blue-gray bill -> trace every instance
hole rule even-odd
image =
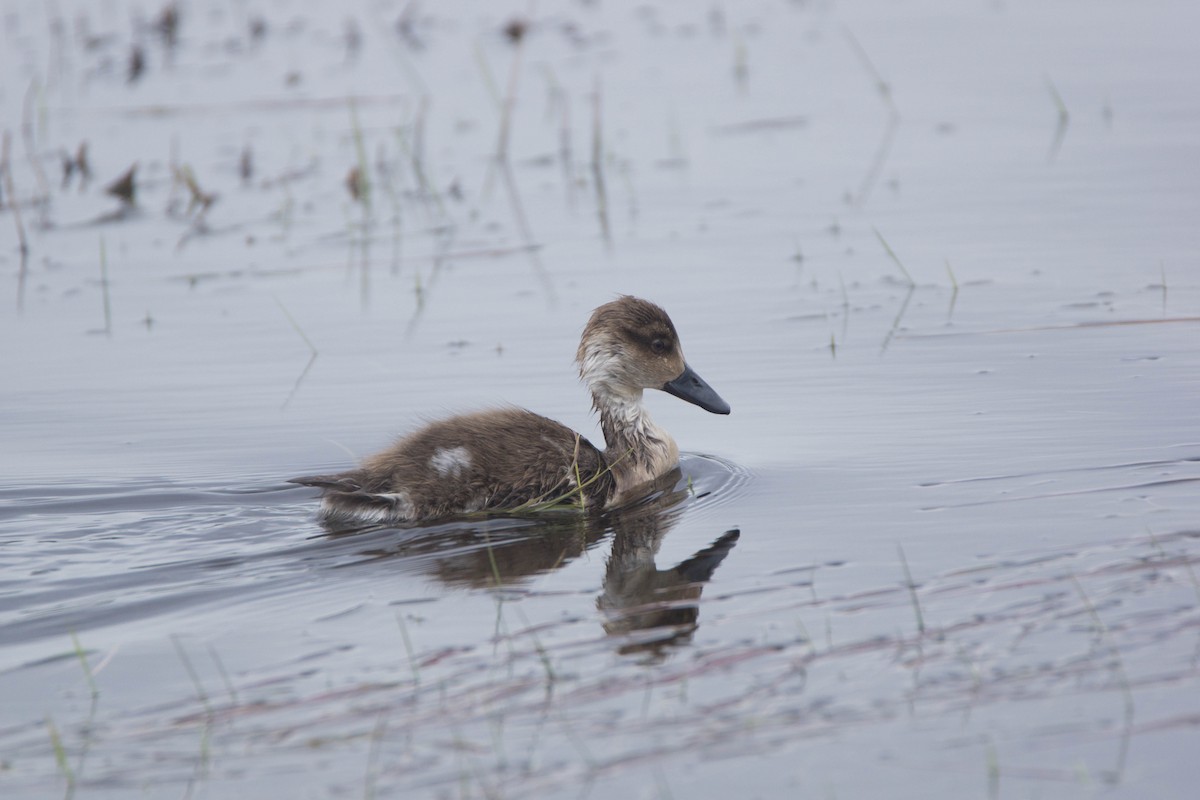
[[[684,370],[678,377],[663,385],[662,390],[681,399],[694,404],[712,413],[719,414],[729,414],[731,410],[729,405],[689,366],[685,365]]]

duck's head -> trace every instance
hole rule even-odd
[[[584,329],[577,355],[581,378],[587,383],[598,405],[606,401],[637,400],[645,388],[662,390],[716,414],[730,414],[730,407],[685,361],[674,325],[665,311],[653,303],[630,296],[623,296],[596,309]]]

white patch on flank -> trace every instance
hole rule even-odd
[[[438,449],[430,459],[430,466],[435,469],[440,477],[452,477],[457,478],[461,476],[463,471],[471,466],[471,459],[467,448],[463,446]]]

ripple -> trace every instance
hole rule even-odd
[[[695,513],[707,516],[710,511],[736,501],[745,496],[754,475],[752,471],[734,462],[715,456],[704,454],[683,453],[679,461],[684,478],[679,486],[685,488],[690,477],[693,496],[689,505],[695,508]]]
[[[595,518],[551,515],[541,519],[503,517],[447,522],[412,528],[371,527],[337,535],[317,526],[311,490],[271,481],[235,487],[213,481],[184,484],[147,478],[115,484],[8,487],[0,492],[0,544],[6,560],[6,579],[0,583],[0,638],[15,644],[221,604],[244,602],[251,595],[295,591],[316,570],[378,567],[433,578],[446,587],[494,587],[497,581],[515,589],[534,576],[560,568],[609,540],[624,516],[655,517],[666,527],[685,517],[701,521],[744,494],[752,474],[746,468],[714,456],[687,453],[681,457],[681,476],[673,488],[652,496],[633,508]]]

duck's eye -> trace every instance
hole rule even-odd
[[[651,341],[651,350],[657,355],[664,355],[668,350],[668,343],[663,339],[657,338]]]

